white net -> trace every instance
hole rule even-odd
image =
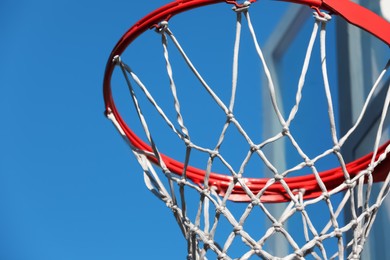
[[[351,129],[344,135],[339,137],[332,93],[327,71],[326,28],[331,16],[325,13],[314,12],[314,20],[298,82],[295,95],[290,97],[294,104],[288,113],[284,113],[280,106],[280,99],[249,14],[249,5],[236,9],[236,28],[233,55],[230,96],[228,100],[221,98],[198,70],[166,22],[161,22],[156,31],[161,35],[163,55],[171,94],[171,108],[165,110],[141,79],[121,57],[116,56],[113,62],[121,69],[130,92],[131,99],[145,136],[146,143],[153,149],[142,149],[131,141],[113,114],[108,111],[108,115],[130,146],[143,170],[146,186],[171,209],[188,243],[188,259],[250,259],[254,258],[272,259],[277,257],[289,259],[303,259],[309,257],[316,259],[358,259],[379,208],[389,191],[389,169],[385,167],[385,179],[379,184],[375,184],[373,174],[377,168],[386,158],[390,150],[389,144],[379,148],[383,142],[390,97],[390,91],[387,90],[380,115],[369,163],[357,173],[353,173],[344,160],[342,149],[344,145],[364,121],[367,109],[376,93],[384,84],[382,79],[387,72],[390,62],[386,64],[367,96],[359,117]],[[239,87],[239,55],[241,48],[241,33],[245,25],[252,40],[251,45],[254,49],[267,81],[267,88],[273,111],[279,123],[278,132],[258,142],[235,114]],[[308,154],[291,129],[300,110],[306,78],[309,69],[314,46],[319,39],[321,71],[331,143],[327,148],[314,155]],[[171,56],[183,61],[219,110],[223,123],[214,127],[220,129],[216,142],[205,145],[192,136],[191,124],[183,112],[179,93],[183,83],[177,83],[175,71]],[[171,162],[161,152],[157,136],[161,130],[149,126],[150,120],[143,114],[143,101],[152,106],[165,123],[162,127],[170,129],[181,143],[183,163],[174,170]],[[281,140],[288,143],[297,153],[301,161],[281,170],[267,155],[267,149]],[[271,175],[258,190],[254,190],[247,176],[252,160],[260,160],[263,169]],[[321,173],[320,166],[327,157],[333,157],[342,174],[343,181],[331,184]],[[237,157],[239,161],[238,166],[231,162],[223,147],[233,131],[246,148]],[[305,170],[311,173],[318,191],[315,195],[307,196],[309,186],[303,179],[296,185],[291,185],[287,178]],[[201,154],[206,167],[194,178],[192,164],[195,154]],[[268,245],[276,239],[283,240],[288,248],[287,252],[271,252]],[[229,182],[223,179],[225,188],[220,188],[221,183],[216,182],[214,172],[216,168],[223,168]],[[273,197],[277,201],[283,201],[280,212],[275,212],[269,205]],[[172,44],[180,55],[172,54],[167,44]],[[380,185],[379,193],[372,194],[372,185]],[[343,213],[346,209],[352,218],[345,222]],[[165,112],[173,107],[174,113]],[[234,199],[246,202],[233,203]],[[272,189],[279,184],[277,192]],[[308,126],[317,123],[309,121]],[[312,140],[313,144],[320,141]]]

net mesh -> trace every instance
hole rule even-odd
[[[202,76],[186,53],[166,22],[161,22],[156,30],[161,36],[163,54],[176,118],[168,115],[135,72],[117,55],[113,61],[121,69],[130,92],[131,99],[151,150],[140,149],[130,141],[113,115],[108,112],[108,117],[112,120],[130,146],[143,170],[145,183],[148,189],[166,204],[172,212],[188,243],[188,259],[232,259],[271,258],[302,259],[310,256],[315,259],[329,259],[342,258],[358,259],[380,206],[389,191],[389,176],[380,185],[379,192],[372,193],[374,184],[372,172],[386,157],[390,150],[390,145],[379,151],[390,100],[390,92],[387,91],[376,133],[369,165],[363,170],[351,177],[342,153],[342,148],[349,138],[363,121],[368,106],[381,85],[381,81],[388,69],[389,62],[385,67],[368,94],[360,115],[353,126],[345,135],[338,137],[338,132],[333,99],[327,71],[326,26],[332,17],[326,13],[314,12],[314,21],[295,95],[295,102],[287,116],[283,116],[272,76],[266,62],[250,17],[249,5],[242,8],[236,8],[236,34],[233,53],[231,94],[229,102],[224,102]],[[259,142],[254,141],[235,115],[236,95],[239,86],[238,81],[240,42],[242,28],[245,24],[250,33],[252,42],[262,66],[273,111],[279,123],[279,129],[276,134]],[[320,43],[320,53],[323,84],[326,100],[332,145],[315,156],[309,156],[289,128],[299,112],[305,80],[309,67],[314,45],[318,38]],[[168,43],[176,47],[185,63],[193,73],[204,89],[223,113],[224,121],[217,142],[212,147],[198,144],[193,139],[185,117],[182,111],[169,50]],[[141,101],[135,87],[140,89],[142,94],[149,102],[185,147],[184,160],[179,172],[172,171],[153,136],[159,133],[151,130],[143,113]],[[301,162],[283,171],[267,157],[265,150],[269,145],[283,139],[288,141],[300,156]],[[243,138],[247,148],[239,167],[234,167],[220,150],[232,128]],[[321,192],[315,198],[305,199],[305,184],[301,188],[291,187],[285,179],[294,173],[308,168],[313,174]],[[336,186],[329,187],[320,174],[317,164],[324,158],[330,156],[337,158],[338,164],[342,171],[344,180]],[[271,175],[260,190],[253,191],[246,178],[246,168],[254,157],[259,159]],[[187,175],[192,156],[195,151],[206,155],[207,161],[202,179],[195,180]],[[276,211],[262,198],[275,184],[280,184],[287,197],[286,202]],[[221,164],[226,169],[231,180],[223,192],[209,181],[216,163]],[[233,203],[229,200],[234,198],[234,191],[239,186],[248,202]],[[282,241],[287,247],[287,251],[281,248],[273,251],[268,248],[272,241]],[[346,221],[342,211],[348,211],[351,218]]]

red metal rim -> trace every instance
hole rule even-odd
[[[111,53],[107,63],[104,77],[103,90],[106,112],[112,114],[132,144],[137,148],[148,151],[152,151],[152,148],[138,137],[127,125],[122,118],[115,105],[112,94],[111,87],[111,79],[115,65],[113,61],[114,57],[122,54],[127,47],[140,35],[163,20],[167,20],[173,16],[191,9],[203,6],[225,2],[238,5],[235,1],[227,0],[178,0],[162,7],[149,14],[140,20],[125,33],[116,45]],[[369,32],[390,46],[390,23],[368,10],[347,0],[283,0],[285,1],[308,5],[314,9],[318,8],[330,11],[343,17],[349,22]],[[319,186],[315,176],[312,174],[300,177],[289,177],[283,178],[286,182],[291,190],[300,189],[305,189],[304,199],[314,198],[320,196],[323,192]],[[262,202],[285,202],[291,200],[290,196],[280,183],[277,182],[267,188],[261,198]],[[346,181],[340,168],[336,168],[327,171],[321,172],[320,176],[329,191]],[[219,194],[224,195],[233,178],[227,175],[215,173],[211,173],[209,180],[209,185],[216,187]],[[372,154],[369,154],[346,165],[352,179],[355,176],[362,170],[366,169],[371,161]],[[243,180],[255,195],[262,190],[270,179],[268,178],[244,178]],[[389,172],[390,166],[390,159],[387,157],[375,170],[373,177],[375,182],[384,181]],[[193,167],[188,167],[187,172],[187,177],[197,184],[202,186],[205,174],[204,170]],[[165,155],[162,156],[169,170],[179,175],[183,172],[183,164]],[[236,185],[229,199],[236,201],[248,201],[251,200],[240,185]],[[379,149],[378,154],[382,153],[390,143],[390,140]],[[151,157],[149,159],[152,163],[157,163],[155,158]],[[257,0],[251,0],[252,3]]]

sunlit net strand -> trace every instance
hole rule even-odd
[[[294,115],[298,110],[304,79],[307,69],[308,62],[311,55],[312,44],[315,40],[310,41],[300,80],[296,97],[296,104],[290,114],[288,122],[290,123],[293,119]],[[317,171],[314,166],[314,162],[312,161],[305,155],[288,130],[289,125],[284,125],[284,120],[280,119],[281,124],[284,128],[284,134],[289,137],[299,153],[306,162],[306,166],[312,164],[311,167],[316,176],[321,187],[325,194],[327,193],[325,185],[322,184],[322,180],[320,179]],[[321,47],[323,56],[322,57],[323,61],[325,61],[325,53],[324,49],[325,41],[325,25],[327,21],[330,17],[326,19],[321,18],[316,12],[315,16],[317,21],[314,27],[312,36],[316,34],[318,27],[317,27],[319,22],[322,22],[321,37]],[[328,197],[326,200],[332,216],[331,220],[336,230],[338,227],[336,216],[333,214],[332,205]],[[322,67],[324,74],[324,81],[328,81],[327,80],[326,63],[324,62]],[[271,96],[275,94],[272,82],[269,84]],[[309,225],[312,232],[316,237],[317,233],[313,225]],[[327,109],[332,112],[330,112],[331,123],[333,122],[332,117],[334,118],[333,111],[332,109]],[[249,26],[252,33],[254,35],[253,27],[252,27],[249,18],[248,20]],[[298,251],[297,247],[295,246],[293,242],[288,239],[290,244],[293,245],[293,248]],[[313,240],[309,242],[308,241],[307,245],[312,244],[318,241]],[[310,224],[310,219],[306,217],[305,222]],[[266,74],[270,82],[271,80],[270,75],[269,77],[266,68]],[[330,95],[327,96],[330,101],[328,104],[331,104],[331,100],[332,100]],[[281,220],[286,216],[286,212],[281,216]],[[321,249],[326,259],[326,254],[322,247]],[[273,104],[277,111],[277,106],[276,102],[275,102]],[[325,82],[325,87],[329,87],[328,83]],[[340,238],[339,243],[342,247],[342,241]],[[261,53],[259,53],[260,58],[263,60]],[[300,252],[296,254],[298,255],[305,254]],[[308,237],[307,232],[305,235],[307,239]],[[255,41],[256,46],[258,46],[257,41]],[[271,100],[276,101],[276,97]],[[258,52],[261,49],[257,47]],[[310,245],[309,248],[310,248],[314,245]],[[341,250],[340,254],[344,253]],[[285,234],[286,238],[288,236]],[[332,125],[335,127],[335,124]],[[274,221],[274,225],[276,224]]]
[[[362,214],[368,213],[366,217],[368,219],[363,226],[358,226],[362,233],[360,236],[360,241],[355,239],[352,241],[355,248],[357,248],[357,252],[360,253],[367,238],[376,217],[379,206],[381,205],[385,197],[389,192],[390,179],[389,174],[384,183],[382,188],[379,193],[375,203],[371,207],[369,204],[373,182],[371,174],[377,163],[385,158],[390,150],[390,147],[388,146],[385,153],[381,154],[379,158],[375,161],[376,154],[377,154],[382,132],[390,103],[390,88],[387,89],[386,96],[379,123],[378,129],[375,140],[374,147],[374,153],[370,164],[366,172],[367,177],[368,175],[368,181],[367,183],[365,200],[363,202],[363,184],[364,176],[360,177],[359,181],[358,204],[359,207],[362,207],[366,210]],[[386,64],[385,70],[389,68],[390,61]],[[364,203],[364,206],[361,205]]]
[[[186,55],[182,50],[182,49],[176,40],[171,32],[167,29],[166,30],[166,31],[172,39],[175,44],[180,51],[181,49],[181,52],[187,63],[194,72],[202,84],[206,89],[213,97],[220,106],[226,111],[226,107],[225,106],[215,94],[207,84],[202,78]],[[210,157],[207,169],[206,179],[208,173],[209,175],[211,168],[212,157]],[[220,143],[222,143],[223,138],[224,134],[224,130],[222,134],[221,133]],[[230,188],[230,190],[234,187],[234,183],[231,183],[229,190]],[[235,220],[226,215],[225,217],[226,217],[232,221]],[[218,147],[213,150],[218,153],[218,149],[219,145],[216,146]],[[237,225],[237,223],[232,223],[233,225]],[[245,132],[243,134],[247,136]],[[205,182],[206,184],[207,186],[207,182]],[[230,168],[232,167],[227,166]],[[226,129],[226,128],[227,127],[223,128]],[[228,196],[225,197],[228,198]]]
[[[236,43],[234,49],[232,91],[232,96],[228,107],[217,96],[195,68],[165,23],[161,32],[163,36],[164,57],[167,63],[167,67],[177,118],[181,131],[176,129],[144,85],[125,63],[119,62],[130,89],[131,95],[145,132],[152,147],[154,156],[159,159],[159,165],[168,178],[170,187],[170,195],[165,189],[144,153],[135,153],[145,173],[145,180],[149,188],[172,209],[184,234],[190,242],[189,246],[194,248],[190,250],[194,254],[198,251],[201,257],[205,257],[206,249],[199,250],[196,245],[199,239],[222,258],[231,259],[226,254],[235,237],[239,235],[251,249],[241,259],[246,259],[256,254],[266,257],[272,256],[261,248],[265,242],[274,232],[282,232],[295,251],[290,257],[302,257],[315,246],[320,247],[323,257],[327,258],[326,251],[322,245],[321,240],[334,236],[339,237],[339,257],[343,255],[344,246],[340,235],[354,226],[350,222],[344,227],[338,228],[337,217],[353,192],[353,188],[347,191],[341,203],[335,212],[329,198],[334,192],[329,193],[319,176],[314,163],[322,157],[331,153],[335,153],[339,156],[341,166],[346,169],[341,154],[335,149],[330,149],[314,159],[309,159],[295,141],[288,128],[298,110],[311,51],[318,28],[318,24],[322,23],[321,34],[321,47],[322,53],[325,89],[327,95],[333,140],[336,147],[340,142],[344,142],[349,133],[338,141],[336,134],[332,101],[327,80],[324,45],[325,39],[325,22],[317,17],[305,60],[296,96],[296,103],[290,113],[289,117],[286,122],[277,106],[275,89],[251,23],[248,12],[244,10],[256,49],[263,64],[269,83],[270,96],[273,101],[273,106],[281,124],[282,132],[259,145],[254,144],[233,115],[235,90],[237,85],[238,55],[241,26],[241,12],[237,12],[237,20]],[[225,113],[227,118],[216,147],[212,149],[199,147],[190,141],[190,135],[180,111],[180,107],[168,54],[165,33],[172,39],[190,68],[205,88]],[[130,82],[127,76],[128,72],[173,131],[186,143],[187,149],[184,169],[181,177],[176,176],[167,169],[154,142]],[[261,150],[262,147],[283,137],[287,135],[305,162],[281,174],[277,170],[267,159]],[[235,125],[254,150],[249,152],[239,171],[235,172],[229,164],[219,153],[219,148],[223,142],[225,133],[230,124]],[[323,192],[321,196],[315,199],[303,202],[302,197],[302,192],[291,191],[283,179],[291,171],[304,168],[309,165],[311,167]],[[257,194],[253,194],[242,179],[242,172],[253,153],[258,154],[275,175],[264,189]],[[289,206],[277,221],[259,199],[266,189],[277,181],[282,183],[292,200]],[[210,153],[207,165],[204,185],[203,189],[186,179],[185,168],[188,166],[191,148]],[[221,200],[211,187],[208,187],[208,180],[213,161],[216,157],[220,159],[233,176],[234,180]],[[259,241],[255,241],[247,232],[243,230],[243,226],[252,209],[256,206],[260,207],[273,224]],[[226,202],[229,197],[234,186],[238,181],[252,200],[238,222],[226,207]],[[305,210],[306,206],[315,203],[324,199],[328,205],[331,218],[327,226],[320,233],[316,230]],[[307,243],[301,248],[296,244],[293,237],[283,227],[284,223],[298,210],[302,212],[302,217]],[[186,205],[184,193],[184,186],[196,189],[201,195],[197,216],[193,224],[186,216]],[[220,215],[225,216],[234,229],[226,241],[222,250],[213,240]],[[209,214],[209,201],[216,207],[218,213],[214,215],[214,222],[210,231]],[[362,230],[355,228],[357,239],[354,243],[354,254],[358,253]],[[174,182],[179,184],[180,190],[181,208],[179,208],[173,185]],[[354,222],[360,223],[364,217],[370,217],[370,212],[366,210],[363,214],[354,216]],[[199,230],[202,212],[204,216],[204,230]],[[326,233],[330,227],[336,229],[330,233]],[[388,97],[384,109],[388,104]],[[346,170],[344,174],[348,177]],[[354,207],[351,212],[355,212]]]
[[[214,95],[212,91],[210,91],[208,85],[206,84],[188,59],[187,55],[183,52],[181,47],[176,40],[171,32],[167,29],[165,29],[177,47],[180,51],[182,55],[191,69],[202,83],[204,87],[208,90],[208,92]],[[253,145],[245,132],[240,126],[238,126],[240,131],[246,138],[251,145]],[[229,190],[230,190],[234,187],[234,183],[232,182],[225,196],[224,200],[226,201],[229,196]],[[234,69],[233,74],[233,78],[236,78],[237,73],[236,72],[237,66],[233,65]],[[237,79],[233,80],[233,91],[232,91],[234,94],[234,88],[236,84],[236,80]],[[233,103],[234,98],[231,99],[230,108],[234,107],[233,106],[234,102]],[[214,99],[218,101],[220,100],[217,96],[213,96]],[[238,17],[238,25],[240,25],[240,13]],[[242,228],[239,226],[234,228],[239,230]],[[258,50],[260,50],[258,45],[256,41],[256,46]],[[221,139],[219,140],[222,140],[224,133],[221,134]],[[249,241],[253,239],[249,238],[249,236],[246,240]],[[230,122],[234,120],[234,118],[230,118]],[[235,223],[230,223],[233,225],[238,225]],[[252,244],[257,245],[252,240]],[[171,68],[168,68],[168,73],[170,73],[169,70]],[[236,52],[239,48],[235,48]],[[164,46],[164,50],[166,51],[167,50]],[[229,248],[227,247],[225,243],[225,248]],[[237,54],[233,56],[237,57]],[[236,57],[234,61],[237,61]],[[164,56],[167,57],[166,53]],[[272,82],[271,80],[271,84],[272,86]],[[209,160],[210,162],[213,160]],[[265,64],[264,60],[263,63]],[[255,36],[254,39],[256,39]],[[238,41],[235,42],[238,43]],[[238,122],[235,123],[238,124]],[[286,236],[288,236],[287,233]]]
[[[159,161],[159,165],[168,178],[171,192],[169,193],[166,191],[159,177],[155,172],[153,167],[145,156],[151,153],[138,153],[135,151],[136,156],[144,171],[146,186],[158,197],[163,200],[174,213],[179,225],[187,239],[191,240],[190,236],[194,235],[199,236],[195,239],[200,239],[204,241],[208,241],[208,246],[214,251],[220,254],[222,254],[219,250],[208,238],[207,234],[203,232],[186,217],[184,191],[181,189],[182,208],[180,209],[177,204],[176,195],[174,191],[173,182],[179,183],[181,187],[187,186],[197,190],[202,194],[203,190],[185,179],[177,177],[171,174],[165,165],[157,148],[153,141],[153,139],[143,114],[137,98],[127,74],[128,73],[142,90],[149,100],[157,110],[167,123],[170,128],[182,139],[184,139],[165,114],[145,86],[129,67],[118,59],[117,62],[121,68],[130,91],[131,96],[142,125],[149,141],[153,149],[153,154]],[[224,213],[228,219],[234,220],[233,216],[226,209]],[[209,200],[213,201],[213,198],[209,197]],[[183,130],[185,126],[182,124]],[[194,241],[194,245],[198,242]],[[176,106],[179,112],[178,106]],[[215,201],[214,204],[218,204]]]
[[[214,99],[226,113],[227,110],[226,107],[222,102],[215,94],[212,90],[203,79],[192,64],[176,39],[168,28],[166,28],[165,31],[170,37],[180,51],[182,55],[191,69],[208,92],[212,95]],[[204,217],[205,221],[205,225],[204,229],[207,234],[209,225],[208,214],[208,198],[201,198],[201,202],[199,206],[197,217],[195,223],[198,227],[200,224],[200,215],[202,211],[207,212]],[[232,225],[237,226],[239,225],[231,213],[226,209],[225,205],[226,201],[222,205],[214,203],[221,212],[218,214],[223,214]],[[218,152],[219,148],[223,141],[225,132],[229,124],[228,121],[223,128],[219,141],[214,149],[212,154],[219,156]],[[205,180],[205,190],[209,189],[208,188],[207,183],[208,176],[211,171],[213,156],[210,156],[207,164]],[[213,240],[213,235],[216,229],[218,221],[219,216],[216,216],[212,230],[211,230],[209,238]],[[231,169],[231,172],[234,172],[232,167],[225,161],[227,167]],[[252,240],[251,242],[255,244],[255,241],[248,236],[247,236],[246,240]],[[232,98],[230,109],[232,109],[234,102],[234,98]],[[227,251],[228,247],[225,243],[224,251]],[[230,187],[233,188],[234,184],[233,182]],[[166,46],[163,50],[167,51]],[[233,85],[237,83],[234,80]],[[169,56],[165,54],[165,58]],[[211,241],[203,241],[209,243]],[[220,255],[224,255],[223,251]]]
[[[226,107],[221,100],[217,97],[213,91],[207,84],[195,68],[192,63],[182,49],[180,45],[169,29],[166,23],[162,23],[160,30],[163,36],[164,56],[166,60],[168,74],[170,79],[171,87],[173,94],[175,106],[177,114],[180,114],[179,103],[177,97],[174,93],[176,93],[176,87],[173,79],[172,72],[169,60],[168,50],[166,44],[167,44],[166,40],[165,33],[168,34],[177,47],[190,68],[194,73],[205,88],[224,111],[227,111]],[[202,212],[204,212],[204,223],[205,221],[204,229],[205,233],[211,235],[209,239],[213,237],[212,235],[215,231],[216,225],[214,225],[213,229],[210,233],[208,232],[209,226],[209,208],[208,204],[210,199],[201,196],[200,202],[197,215],[195,221],[195,226],[200,226],[200,217]],[[208,183],[207,179],[211,171],[212,161],[213,156],[210,156],[207,166],[205,179],[204,183],[205,183],[204,191],[208,189]],[[224,210],[224,215],[229,221],[235,225],[237,225],[233,216],[228,210]],[[190,142],[190,137],[188,132],[188,136],[186,141],[187,145],[187,152],[189,147],[193,147]],[[217,148],[214,149],[211,154],[218,154],[218,150],[219,144],[217,144]],[[184,201],[184,189],[180,190],[181,197]],[[178,122],[184,129],[185,127],[182,121]],[[222,143],[224,132],[221,136],[220,143]],[[182,176],[182,181],[185,181],[185,173]],[[182,116],[178,115],[178,120],[182,120]],[[188,160],[186,160],[185,167],[188,165]],[[196,232],[196,230],[191,230],[192,234]],[[202,241],[208,242],[208,246],[210,246],[210,241]],[[183,211],[185,215],[185,210],[183,206]],[[185,205],[185,202],[182,202],[182,205]],[[213,204],[218,205],[217,202]],[[227,126],[223,129],[226,130]],[[182,184],[180,187],[184,187]],[[201,194],[203,195],[203,191]]]
[[[171,193],[167,192],[158,175],[145,155],[151,153],[139,153],[135,150],[133,150],[139,163],[143,169],[146,186],[172,210],[179,225],[184,235],[188,238],[189,234],[188,230],[197,230],[196,226],[189,221],[184,224],[182,220],[187,218],[184,211],[178,207],[177,202],[176,195],[174,191],[173,182],[180,183],[181,180],[171,174],[165,165],[157,148],[153,141],[153,139],[148,127],[132,85],[127,74],[128,73],[142,90],[149,100],[159,112],[173,131],[181,137],[181,134],[177,131],[161,109],[145,86],[133,72],[130,67],[125,64],[117,57],[115,62],[120,66],[126,80],[136,110],[148,139],[152,147],[154,156],[159,159],[159,166],[168,177]],[[198,187],[187,181],[185,185],[198,190],[198,192],[203,191]],[[199,232],[195,233],[201,238],[206,239],[206,234]],[[210,245],[212,250],[216,251],[219,249]],[[185,209],[185,200],[182,200],[183,208]]]

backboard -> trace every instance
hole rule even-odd
[[[338,55],[338,67],[339,103],[344,105],[340,111],[340,128],[342,132],[351,125],[363,103],[363,99],[367,94],[368,90],[367,86],[372,85],[374,80],[379,74],[381,69],[387,61],[387,57],[389,57],[389,47],[377,41],[366,33],[351,26],[340,20],[337,27],[337,45],[339,52],[343,55]],[[362,259],[390,259],[390,253],[387,246],[390,242],[390,238],[387,234],[387,228],[390,218],[390,200],[388,197],[379,212],[371,234],[362,255]],[[346,148],[352,159],[360,156],[367,151],[370,144],[367,140],[371,138],[375,134],[371,130],[377,123],[380,111],[380,108],[374,105],[369,108],[369,117],[359,133]],[[376,1],[358,0],[360,4],[385,17],[389,11],[383,3],[381,8],[380,2],[386,1]],[[390,83],[390,78],[388,77],[381,89],[375,96],[376,104],[385,98],[384,92],[388,87]],[[384,136],[389,137],[389,123],[387,119],[386,135]]]
[[[362,107],[369,90],[378,76],[381,70],[386,63],[389,56],[389,47],[371,36],[367,33],[347,23],[342,19],[335,17],[335,26],[328,32],[333,34],[332,41],[328,42],[328,49],[334,49],[327,58],[334,76],[331,80],[334,90],[338,96],[338,103],[334,105],[338,111],[339,134],[345,134],[356,119]],[[299,37],[308,20],[312,19],[312,12],[306,7],[291,5],[290,9],[286,11],[283,18],[275,31],[267,38],[266,52],[269,56],[267,57],[270,62],[270,71],[279,71],[278,78],[274,79],[278,88],[285,88],[291,80],[288,73],[280,73],[280,71],[294,69],[290,66],[285,65],[294,63],[295,53],[300,50],[295,46],[300,43]],[[390,259],[390,253],[386,245],[390,245],[390,237],[386,236],[387,231],[386,227],[390,220],[390,200],[388,197],[377,217],[368,242],[362,255],[362,259]],[[372,140],[374,133],[370,130],[377,123],[381,107],[372,105],[369,109],[364,125],[344,149],[350,161],[368,152],[373,145],[366,140]],[[385,17],[390,11],[384,2],[359,0],[356,2]],[[281,144],[274,152],[275,159],[281,167],[288,162],[289,149]],[[278,123],[275,117],[265,117],[264,132],[269,133],[273,132]],[[390,83],[389,76],[375,97],[378,101],[372,103],[383,103],[384,94]],[[283,241],[274,241],[274,251],[287,250],[287,247],[282,247]],[[274,212],[284,209],[279,205],[274,205]],[[389,124],[387,119],[387,124],[385,138],[388,138]],[[312,86],[319,83],[312,79]],[[285,155],[281,161],[280,153]],[[264,98],[262,102],[266,103],[268,99]],[[265,104],[264,109],[271,106]],[[299,66],[299,60],[296,65]]]

